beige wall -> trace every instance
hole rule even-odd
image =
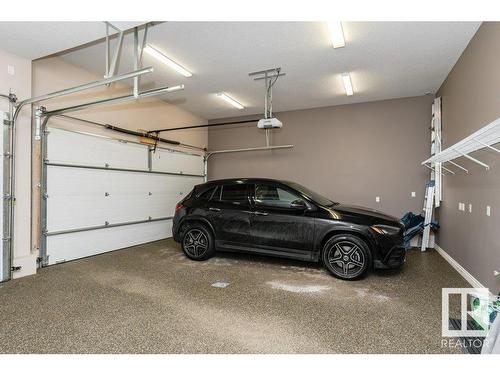
[[[477,151],[474,156],[490,165],[491,171],[485,171],[482,167],[462,158],[456,161],[468,168],[469,174],[458,172],[455,176],[445,177],[442,207],[438,211],[441,226],[437,243],[484,285],[490,288],[492,293],[498,293],[500,289],[500,279],[493,276],[494,269],[500,271],[500,243],[498,236],[500,225],[500,156],[492,151]],[[500,47],[500,22],[490,23],[482,23],[482,25],[439,90],[438,95],[442,97],[442,114],[443,140],[445,147],[451,145],[491,122],[500,116]],[[458,202],[472,204],[472,213],[458,211]],[[487,217],[485,213],[487,204],[491,206],[491,216]]]
[[[420,212],[422,208],[424,188],[429,176],[428,170],[419,164],[428,157],[432,96],[416,97],[279,113],[275,115],[283,122],[283,129],[274,131],[272,143],[276,145],[283,144],[295,144],[294,149],[233,154],[213,155],[209,163],[209,179],[229,177],[268,177],[292,180],[303,184],[337,201],[367,206],[382,210],[399,217],[406,211]],[[209,149],[213,150],[260,146],[265,144],[264,131],[257,129],[255,124],[209,129]],[[410,197],[414,190],[416,198]],[[376,196],[382,200],[377,204]]]
[[[105,123],[133,130],[147,130],[197,124],[205,124],[207,120],[157,98],[148,98],[139,101],[112,105],[105,105],[67,114],[68,115],[102,123]],[[32,65],[33,75],[32,87],[34,96],[94,81],[102,78],[66,62],[57,56],[34,61]],[[127,94],[131,92],[131,88],[122,84],[114,84],[109,87],[103,87],[46,101],[40,104],[50,110],[96,100]],[[40,208],[39,189],[38,185],[40,181],[40,141],[33,141],[33,196],[32,205],[33,221],[32,230],[33,248],[38,250],[40,235]],[[104,135],[137,140],[137,137],[132,137],[95,126],[63,118],[52,117],[47,125]],[[178,131],[166,133],[163,137],[179,141],[183,143],[201,147],[207,147],[207,130],[199,132],[185,131]],[[192,152],[197,152],[192,149],[186,149]]]
[[[16,158],[16,186],[15,193],[16,199],[14,213],[15,226],[14,231],[14,250],[13,265],[22,267],[20,271],[14,272],[12,277],[18,277],[34,273],[36,268],[36,259],[38,255],[31,251],[30,244],[30,197],[31,191],[30,186],[31,140],[30,109],[28,105],[21,112],[17,121]],[[0,93],[7,94],[11,91],[20,100],[31,96],[31,61],[0,50]],[[8,111],[8,102],[2,99],[0,105],[1,111]],[[14,67],[14,75],[8,74],[8,65]]]

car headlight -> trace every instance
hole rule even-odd
[[[370,228],[379,234],[388,235],[392,235],[397,234],[400,230],[400,228],[386,225],[374,225]]]

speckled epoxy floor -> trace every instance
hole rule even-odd
[[[406,265],[398,272],[374,272],[361,281],[349,282],[334,279],[318,265],[278,259],[236,254],[220,254],[206,262],[193,262],[184,257],[178,245],[170,239],[41,269],[36,275],[0,284],[0,352],[5,353],[436,353],[459,352],[441,347],[441,287],[468,287],[467,283],[434,251],[422,252],[410,250]],[[216,288],[210,285],[218,280],[231,283],[227,288]]]

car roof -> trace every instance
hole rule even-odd
[[[287,184],[287,181],[275,179],[267,178],[227,178],[229,179],[224,179],[212,180],[205,183],[203,184],[206,185],[226,184],[231,183],[247,183],[268,182],[286,184]]]

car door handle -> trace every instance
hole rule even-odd
[[[221,210],[221,209],[213,207],[210,207],[209,210],[211,211],[220,212]]]
[[[257,215],[262,216],[266,216],[270,214],[268,212],[254,211],[254,214]]]

